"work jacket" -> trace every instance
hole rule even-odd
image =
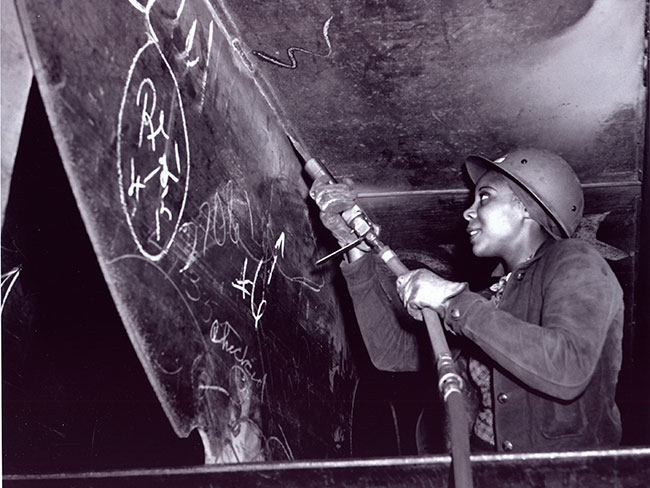
[[[622,358],[623,296],[621,288],[610,267],[593,246],[576,238],[545,242],[533,258],[513,271],[497,307],[484,296],[466,289],[449,301],[444,322],[446,327],[476,344],[488,356],[492,369],[492,397],[496,446],[498,451],[560,451],[578,449],[614,447],[619,443],[621,431],[620,415],[614,397]],[[376,269],[378,262],[375,257],[368,255],[355,262],[342,264],[342,270],[348,284],[360,329],[373,364],[379,369],[391,371],[413,371],[419,368],[418,348],[414,334],[399,325],[388,299],[393,293],[381,285]]]

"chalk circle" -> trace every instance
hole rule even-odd
[[[168,62],[155,40],[149,40],[136,54],[129,69],[118,116],[117,145],[117,169],[121,204],[131,234],[140,253],[152,261],[158,261],[167,254],[179,230],[189,190],[190,166],[189,139],[182,99],[177,80]],[[152,81],[146,85],[150,91],[147,98],[150,104],[157,100],[152,109],[151,124],[143,130],[142,125],[145,95],[137,96],[143,81],[148,79]],[[170,176],[163,174],[161,158],[165,158]],[[163,132],[168,133],[169,139],[164,138]],[[151,86],[155,87],[152,93]]]

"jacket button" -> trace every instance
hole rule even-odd
[[[497,401],[502,404],[505,404],[508,400],[509,398],[507,394],[505,393],[500,393],[497,397]]]
[[[516,278],[519,282],[520,281],[524,278],[525,273],[520,271],[520,272],[517,273]]]
[[[460,318],[461,314],[459,309],[453,307],[450,313],[450,314],[452,318],[456,319]]]
[[[508,452],[513,450],[513,444],[509,441],[504,441],[502,444],[502,446],[503,450]]]

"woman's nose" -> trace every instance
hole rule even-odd
[[[463,212],[463,218],[467,221],[469,221],[475,218],[476,218],[476,216],[475,203],[468,208]]]

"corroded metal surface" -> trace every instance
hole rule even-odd
[[[243,2],[224,0],[214,2],[225,11],[251,70],[265,80],[285,119],[303,139],[313,154],[322,159],[335,174],[351,176],[374,189],[435,189],[463,187],[458,177],[463,158],[474,151],[495,157],[515,145],[532,145],[559,151],[573,164],[583,181],[636,179],[642,156],[637,147],[643,140],[645,90],[643,80],[644,38],[643,24],[645,5],[643,1],[585,0],[574,2],[527,2],[464,0],[456,2],[373,2],[341,1]]]

